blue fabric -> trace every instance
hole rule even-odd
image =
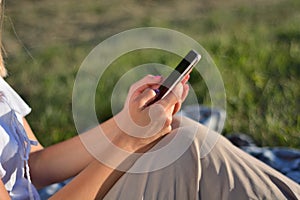
[[[245,134],[240,133],[236,133],[228,136],[227,137],[232,143],[245,151],[260,160],[282,173],[296,182],[300,184],[300,150],[283,147],[258,147],[254,142],[250,136]],[[191,106],[183,107],[182,114],[195,120],[217,131],[218,131],[221,126],[223,126],[226,114],[224,110],[216,108],[212,109],[208,107],[200,105],[189,105]]]
[[[38,143],[29,139],[23,126],[23,117],[30,113],[31,109],[0,75],[0,177],[8,193],[12,200],[20,200],[27,199],[34,200],[40,199],[38,192],[31,182],[28,162],[31,146]]]
[[[243,150],[257,158],[275,169],[279,171],[296,182],[300,184],[300,152],[299,150],[281,147],[269,148],[271,147],[262,147],[251,146],[247,147],[241,147]]]
[[[71,179],[60,183],[56,183],[39,190],[38,191],[38,192],[40,196],[41,200],[46,200],[48,199],[55,193],[67,184]]]
[[[300,184],[300,150],[296,149],[289,148],[283,147],[257,147],[250,136],[241,133],[236,134],[232,134],[227,136],[227,137],[232,143],[245,151],[260,160],[282,173],[296,182]]]

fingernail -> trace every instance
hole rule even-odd
[[[158,75],[154,76],[155,79],[161,79],[162,76]]]
[[[188,81],[190,77],[189,73],[188,76],[187,74],[184,78],[184,81]]]
[[[157,94],[160,92],[159,89],[153,89],[153,91]]]

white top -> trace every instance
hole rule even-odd
[[[30,179],[28,163],[28,158],[30,150],[30,146],[34,142],[29,140],[23,126],[22,117],[26,116],[31,110],[30,108],[12,88],[0,76],[0,177],[6,188],[9,193],[10,197],[14,200],[28,199],[33,200],[40,199],[36,189],[31,183]]]

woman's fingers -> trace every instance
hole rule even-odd
[[[175,113],[179,110],[181,106],[181,102],[183,102],[186,98],[188,94],[189,90],[189,86],[187,85],[188,79],[189,81],[190,75],[188,74],[182,79],[181,84],[178,84],[173,90],[170,94],[173,93],[174,96],[168,97],[171,98],[173,100],[178,101],[175,104],[176,110],[175,108]],[[179,105],[179,106],[177,105],[178,103]],[[174,98],[175,97],[177,98]]]
[[[118,121],[120,125],[122,131],[128,135],[134,136],[137,142],[137,146],[145,145],[152,142],[163,135],[168,134],[171,130],[171,124],[173,119],[173,115],[179,110],[181,106],[181,102],[186,98],[188,91],[188,87],[186,83],[188,79],[188,76],[186,77],[177,85],[174,88],[165,98],[160,100],[153,104],[146,106],[148,102],[155,98],[156,94],[154,89],[158,87],[162,80],[162,77],[158,76],[154,76],[148,75],[142,79],[131,86],[124,107],[118,116],[119,116]]]
[[[162,78],[163,77],[159,76],[147,75],[142,79],[135,83],[131,86],[129,92],[133,97],[140,94],[141,93],[146,89],[148,88],[152,88],[155,85],[159,84],[161,82]]]
[[[142,79],[131,86],[129,94],[130,95],[128,101],[132,103],[128,104],[135,107],[138,109],[144,109],[147,104],[147,102],[151,101],[156,95],[155,91],[152,89],[155,88],[161,82],[162,78],[161,76],[157,76],[147,75]],[[186,84],[189,78],[189,75],[188,75],[184,77],[184,78],[180,83],[176,85],[172,91],[163,99],[159,100],[156,104],[160,104],[165,111],[172,115],[179,111],[181,107],[181,103],[184,101],[188,94],[189,88],[190,87]]]
[[[159,84],[162,80],[162,77],[160,76],[147,75],[142,79],[137,82],[130,87],[130,89],[129,93],[130,99],[133,99],[137,104],[138,102],[138,107],[141,108],[145,106],[147,102],[148,102],[155,97],[155,92],[150,89],[153,88],[158,88]],[[171,107],[177,103],[180,103],[185,100],[186,97],[188,93],[188,88],[187,84],[186,84],[189,79],[190,75],[186,75],[181,82],[181,84],[178,84],[168,96],[163,99],[165,100],[161,101],[162,106],[166,108],[167,108]],[[183,89],[179,88],[183,85]],[[176,109],[177,113],[178,109]],[[180,105],[179,108],[180,110]]]
[[[182,84],[186,84],[188,81],[190,77],[190,75],[188,73],[183,79],[181,82]]]
[[[183,87],[182,83],[178,83],[174,88],[166,97],[157,102],[157,103],[162,105],[165,109],[168,109],[174,106],[176,103],[181,102],[182,99],[181,99],[183,92]]]
[[[160,83],[163,77],[159,76],[148,75],[146,76],[132,85],[131,86],[128,93],[126,101],[125,106],[131,104],[130,102],[134,103],[135,104],[140,108],[142,103],[147,102],[147,98],[152,98],[153,94],[153,93],[149,91],[145,91],[147,90],[154,87]]]
[[[156,96],[156,94],[154,90],[150,88],[148,88],[144,90],[140,95],[136,97],[136,102],[138,103],[138,107],[140,108],[144,108],[144,107],[147,103],[148,102]]]
[[[188,84],[184,84],[183,87],[184,87],[182,97],[182,102],[185,100],[189,92],[189,85]]]

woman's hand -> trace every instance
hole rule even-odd
[[[171,131],[171,125],[174,114],[179,111],[181,104],[187,96],[189,88],[186,83],[189,77],[190,76],[186,76],[183,81],[176,86],[166,97],[149,106],[146,106],[148,102],[154,98],[156,94],[154,91],[162,81],[162,77],[156,76],[148,75],[131,86],[124,106],[121,112],[114,117],[116,124],[123,133],[125,137],[124,139],[131,142],[131,149],[134,151],[144,147],[165,135]]]
[[[119,178],[134,164],[137,159],[156,142],[160,138],[171,131],[172,116],[180,109],[181,103],[187,95],[188,87],[186,84],[187,78],[180,84],[168,95],[163,99],[145,108],[146,103],[156,96],[153,89],[157,88],[161,82],[163,78],[149,75],[131,86],[126,102],[122,111],[114,117],[78,136],[61,143],[56,144],[31,154],[29,162],[31,171],[31,176],[35,184],[42,187],[54,182],[59,182],[70,177],[74,177],[70,183],[55,194],[51,199],[94,199],[98,192],[98,197],[102,199]],[[6,195],[1,190],[1,180],[0,183],[0,194]],[[125,150],[126,152],[114,147],[116,146]]]

